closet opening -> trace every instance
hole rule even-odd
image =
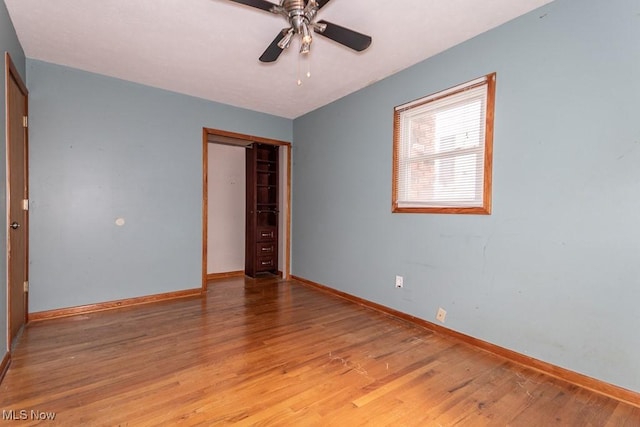
[[[268,273],[277,274],[285,279],[290,278],[291,166],[291,146],[289,142],[207,128],[203,128],[203,232],[202,287],[205,291],[209,280],[221,278]]]

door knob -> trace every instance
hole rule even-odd
[[[20,226],[20,224],[14,221],[10,224],[10,228],[14,229],[14,230],[19,228]]]

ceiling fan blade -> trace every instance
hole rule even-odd
[[[273,7],[276,6],[275,4],[265,0],[229,0],[231,1],[264,10],[270,12]]]
[[[277,60],[281,53],[282,53],[283,49],[278,46],[278,43],[284,38],[286,33],[285,31],[281,31],[258,59],[262,62],[273,62]]]
[[[326,5],[330,0],[316,0],[316,1],[318,5],[318,9],[319,9]]]
[[[316,32],[345,46],[357,51],[362,51],[369,47],[372,41],[371,37],[332,23],[322,20],[317,23],[326,25],[326,29],[322,32],[316,31]]]

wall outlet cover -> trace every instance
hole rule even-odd
[[[398,288],[402,288],[403,286],[403,276],[396,276],[395,283],[395,287]]]

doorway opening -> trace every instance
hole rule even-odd
[[[279,237],[278,272],[286,280],[290,278],[291,184],[291,146],[289,142],[207,128],[203,128],[203,231],[202,290],[206,291],[208,281],[219,278],[244,276],[245,256],[245,218],[246,212],[245,199],[246,183],[245,148],[255,143],[279,146],[279,162],[281,166],[279,172]]]

